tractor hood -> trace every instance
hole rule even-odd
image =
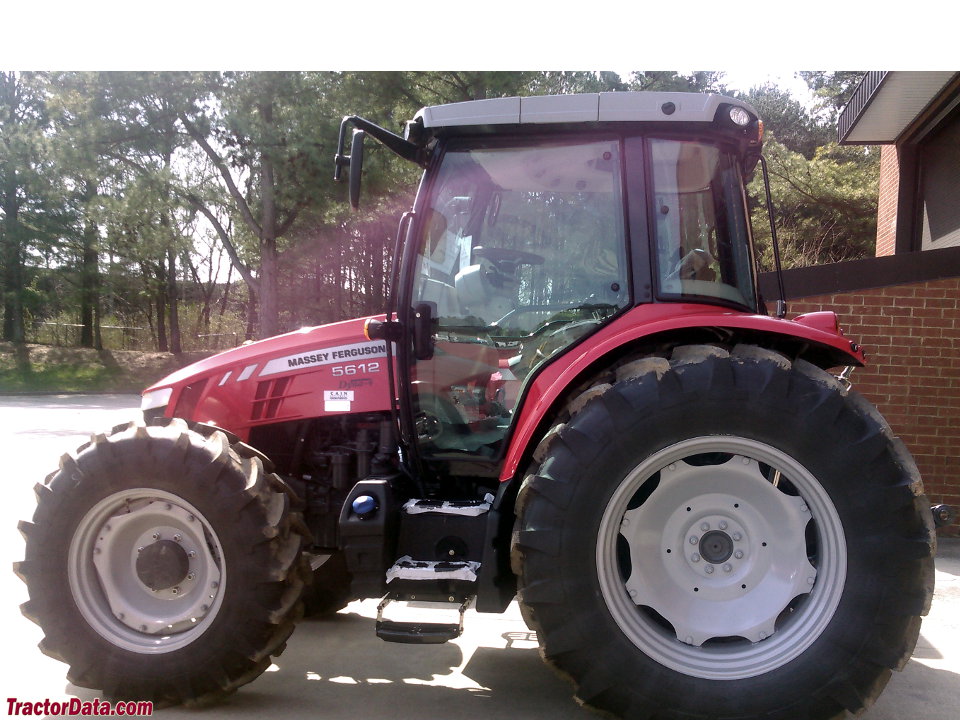
[[[371,412],[389,410],[389,394],[386,368],[387,348],[384,340],[369,341],[363,333],[367,317],[321,326],[309,327],[226,351],[180,369],[143,391],[142,407],[146,416],[180,417],[190,421],[208,423],[230,431],[246,439],[252,426],[348,412]]]

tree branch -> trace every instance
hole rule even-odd
[[[219,220],[205,204],[190,193],[181,193],[191,204],[197,210],[206,217],[217,233],[225,250],[230,258],[232,264],[238,271],[246,283],[258,296],[260,293],[260,284],[258,279],[254,277],[251,271],[240,259],[235,247]]]
[[[289,212],[284,220],[278,224],[276,231],[276,237],[281,237],[290,229],[302,210],[308,206],[309,201],[305,200],[299,200]]]
[[[180,113],[179,118],[185,129],[206,154],[222,176],[230,194],[236,203],[244,220],[255,235],[261,238],[263,230],[261,226],[254,217],[244,197],[237,187],[229,170],[221,157],[209,144],[201,132],[184,113]]]
[[[240,258],[235,246],[219,220],[207,206],[198,196],[183,188],[171,183],[164,183],[173,192],[190,203],[193,208],[205,216],[215,230],[233,265],[238,271],[245,282],[259,295],[260,284],[258,280]],[[143,176],[149,178],[151,177],[148,169],[129,158],[124,156],[113,156],[118,160],[131,167]]]

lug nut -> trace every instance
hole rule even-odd
[[[737,559],[741,559],[745,556],[744,555],[743,551],[739,550],[738,550],[734,553],[734,557]]]
[[[691,556],[691,561],[695,563],[699,562],[701,560],[701,556],[699,554],[695,553]]]
[[[701,531],[706,532],[710,530],[710,525],[705,522],[700,525],[700,529]]]
[[[726,530],[729,524],[725,521],[720,521],[719,525],[719,529],[722,530]]]
[[[724,572],[728,572],[728,573],[732,571],[732,565],[728,563],[727,563],[723,565],[723,568]]]
[[[735,541],[739,541],[743,538],[742,537],[741,533],[737,532],[733,533],[732,538]]]
[[[699,537],[694,535],[689,538],[689,540],[690,544],[695,545],[699,542]]]
[[[173,536],[173,540],[176,542],[181,542],[181,538],[182,539],[180,534],[176,534]]]
[[[706,566],[705,571],[708,575],[713,573],[715,569],[713,565],[711,564]]]

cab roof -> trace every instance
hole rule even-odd
[[[748,103],[722,95],[669,92],[605,92],[583,94],[497,98],[425,107],[417,113],[415,120],[421,122],[424,128],[437,128],[484,125],[598,122],[713,122],[721,105],[743,107],[756,119],[757,111]]]

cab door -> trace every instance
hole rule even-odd
[[[485,144],[452,143],[444,152],[420,209],[418,252],[412,272],[412,308],[420,339],[410,372],[409,401],[419,457],[496,459],[526,385],[537,369],[598,328],[629,304],[620,139],[613,137],[539,139]]]

